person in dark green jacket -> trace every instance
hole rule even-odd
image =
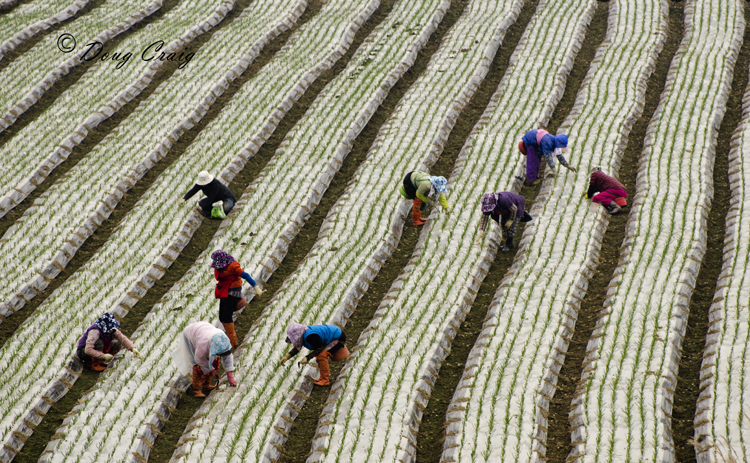
[[[439,202],[445,212],[449,214],[449,206],[445,195],[447,192],[447,180],[443,177],[431,176],[427,173],[419,171],[412,171],[407,173],[399,189],[402,196],[406,199],[413,200],[412,212],[413,222],[414,225],[421,225],[426,222],[421,218],[421,213],[426,210],[427,206],[435,201]]]

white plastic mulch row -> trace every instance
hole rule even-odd
[[[227,62],[212,62],[218,71],[230,69],[226,77],[222,77],[221,82],[229,80],[247,67],[262,46],[286,27],[288,22],[293,22],[301,13],[304,7],[295,1],[286,0],[271,4],[264,4],[265,11],[251,8],[253,14],[239,19],[233,24],[235,32],[240,30],[247,40],[258,40],[255,44],[247,41],[242,48],[242,42],[228,30],[229,38],[224,34],[218,34],[215,38],[217,42],[230,40],[236,42],[240,49],[234,49],[234,57],[229,52],[231,48],[226,42],[217,46],[227,54]],[[92,311],[101,311],[101,298],[88,299],[92,306],[75,314],[60,315],[71,311],[83,294],[93,296],[95,287],[113,300],[123,295],[128,289],[127,283],[132,283],[133,279],[120,281],[118,286],[103,285],[97,276],[91,274],[92,268],[96,268],[96,263],[90,263],[89,267],[82,269],[83,273],[77,273],[71,279],[71,284],[62,287],[62,292],[54,292],[47,304],[38,309],[43,312],[41,316],[23,326],[32,330],[39,329],[34,323],[47,323],[53,319],[58,326],[66,325],[61,320],[67,320],[67,326],[75,327],[65,335],[76,336],[82,324],[86,324],[88,318],[92,318]],[[57,357],[55,361],[45,357],[45,352],[25,353],[36,354],[24,359],[18,355],[23,353],[17,348],[17,344],[26,344],[24,340],[28,334],[21,332],[14,335],[2,350],[3,366],[0,374],[7,379],[3,387],[4,391],[14,391],[1,401],[3,424],[2,435],[12,441],[2,452],[9,453],[23,444],[15,438],[19,435],[9,437],[6,433],[10,426],[20,427],[21,434],[29,435],[34,430],[27,423],[15,424],[17,419],[16,413],[23,412],[21,408],[12,406],[18,404],[23,391],[16,388],[19,379],[18,370],[29,373],[45,364],[59,365],[53,370],[45,371],[49,376],[58,373],[60,365],[66,362],[63,356],[68,351],[63,349],[58,352],[50,344],[50,352]],[[41,393],[50,400],[41,399],[24,417],[24,422],[39,423],[49,406],[49,402],[57,399],[77,377],[77,366],[69,363],[67,368],[63,369],[62,376],[50,386],[45,388],[43,377],[24,397],[28,400]],[[207,101],[200,102],[206,110],[217,96],[215,90],[222,94],[222,89],[211,89],[211,81],[198,82],[197,91],[203,94],[208,90]],[[202,22],[198,22],[198,28],[211,28],[209,21],[218,24],[216,16],[222,17],[229,11],[222,4]],[[87,185],[85,175],[73,175],[80,183],[66,186],[69,191],[88,190],[92,185]],[[134,245],[120,249],[120,256],[132,261]],[[128,268],[126,264],[114,269],[114,275],[109,275],[117,281],[123,276],[120,272]],[[212,74],[199,66],[196,71],[208,77],[219,78],[221,74]],[[183,73],[184,82],[183,97],[191,81],[189,73]],[[118,265],[117,260],[110,253],[103,258],[110,265]],[[141,282],[139,287],[132,289],[132,294],[144,292],[148,287]],[[193,121],[200,120],[200,114],[205,114],[205,110],[199,107],[198,114],[191,115]],[[151,114],[164,114],[165,118],[169,112],[168,107],[161,111],[154,110]],[[147,110],[149,103],[160,101],[159,96],[145,104]],[[127,231],[131,237],[140,236],[136,233],[130,233],[132,229]],[[150,262],[154,259],[154,255],[146,255]],[[141,166],[140,175],[145,172],[146,167]],[[247,49],[251,50],[246,56],[241,55]],[[206,45],[209,50],[215,45]],[[148,120],[142,124],[148,127]],[[119,291],[109,291],[120,287]],[[104,273],[99,268],[96,272]],[[147,157],[144,163],[150,162]],[[106,171],[104,166],[101,170]]]
[[[446,438],[441,461],[544,461],[547,448],[547,412],[576,318],[576,311],[587,288],[607,224],[606,215],[601,207],[580,198],[588,187],[588,170],[598,164],[610,172],[617,171],[631,125],[643,109],[645,85],[663,43],[667,22],[667,4],[656,0],[648,2],[612,2],[598,5],[600,9],[609,7],[607,34],[580,89],[572,110],[558,132],[568,133],[571,141],[568,159],[579,173],[571,173],[559,167],[556,180],[546,179],[534,204],[525,204],[535,220],[527,225],[514,263],[495,295],[479,338],[469,355],[463,376],[448,408]],[[544,76],[541,72],[529,75],[503,90],[502,98],[512,102],[524,91],[523,82]],[[512,156],[517,156],[515,143],[523,133],[523,127],[518,127],[514,138],[504,140],[504,148]],[[490,129],[504,128],[505,110],[497,110],[489,124]],[[493,149],[492,143],[482,143],[471,155],[481,158]],[[527,54],[544,47],[529,41]],[[552,16],[590,17],[594,10],[588,9],[585,14]],[[580,27],[575,31],[580,41],[585,30]],[[528,62],[522,54],[517,63]],[[585,26],[589,19],[584,19],[579,26]]]
[[[86,59],[92,60],[93,53],[87,53],[89,43],[99,42],[106,46],[109,41],[143,21],[161,8],[163,0],[142,1],[115,0],[108,2],[104,8],[96,8],[60,29],[58,34],[52,34],[45,37],[33,47],[25,52],[0,72],[0,79],[3,83],[3,91],[0,95],[0,132],[4,130],[40,99],[51,86]],[[19,162],[24,156],[16,156],[16,152],[3,149],[0,153],[0,160],[5,170],[10,164]],[[0,179],[0,194],[4,198],[15,185],[4,174]],[[33,158],[38,165],[49,153],[43,153]],[[7,208],[6,201],[1,201],[0,207]],[[63,34],[69,34],[69,38],[60,40]],[[133,49],[134,56],[140,55],[140,51]]]
[[[574,448],[569,459],[580,461],[676,461],[671,427],[672,412],[683,338],[687,321],[689,300],[693,292],[700,265],[706,250],[707,216],[713,195],[712,173],[718,128],[723,116],[736,58],[741,45],[744,29],[743,4],[739,1],[690,1],[685,6],[685,35],[672,62],[665,90],[656,113],[648,127],[644,150],[639,163],[636,188],[619,263],[604,303],[607,314],[598,321],[587,349],[582,382],[571,413]]]
[[[245,441],[261,434],[266,457],[273,461],[278,455],[293,420],[312,387],[306,373],[295,366],[279,367],[277,362],[290,347],[284,343],[286,325],[294,321],[311,324],[332,321],[343,325],[396,244],[406,213],[394,186],[427,155],[439,155],[457,115],[466,104],[486,73],[507,25],[520,7],[519,2],[506,2],[491,6],[475,1],[464,13],[432,60],[431,66],[400,102],[399,109],[380,133],[365,163],[356,174],[343,197],[333,208],[322,227],[320,238],[302,265],[287,281],[247,338],[247,346],[238,357],[240,375],[246,378],[237,390],[229,390],[214,397],[202,407],[176,454],[175,461],[191,461],[217,457],[209,449],[227,446],[232,449],[234,440]],[[425,5],[412,5],[398,4],[378,34],[382,37],[393,30],[392,23],[406,19],[424,21],[401,10],[428,10]],[[245,458],[243,452],[228,450],[226,454],[218,450],[221,459]],[[315,127],[317,120],[311,117],[295,135],[301,135],[306,127]],[[326,132],[324,126],[317,129],[322,133]],[[361,451],[368,452],[364,443]]]
[[[10,12],[4,15],[0,24],[0,60],[1,62],[7,53],[14,50],[25,41],[50,28],[59,24],[63,21],[70,19],[89,3],[89,0],[77,0],[73,2],[69,0],[53,0],[49,1],[39,1],[22,4]]]
[[[155,264],[149,269],[147,264],[170,256],[159,256],[159,251],[174,252],[167,248],[185,217],[179,206],[179,197],[192,183],[198,170],[205,168],[217,172],[238,152],[251,157],[278,121],[314,79],[337,61],[351,44],[355,33],[376,8],[376,4],[361,2],[354,4],[326,4],[320,12],[306,24],[288,46],[252,80],[242,87],[219,116],[206,127],[184,155],[158,181],[129,216],[126,224],[101,251],[92,266],[82,269],[101,268],[110,273],[106,257],[111,243],[119,252],[138,246],[145,248],[149,253],[136,259],[135,264],[127,263],[127,256],[117,257],[115,265],[122,264],[127,272],[119,271],[127,285],[119,285],[113,292],[123,296],[116,310],[121,314],[142,296],[144,286],[154,283],[148,275],[159,274],[161,265]],[[169,400],[176,400],[173,385],[184,387],[183,382],[172,383],[176,375],[169,358],[175,341],[188,322],[209,318],[218,308],[213,302],[187,308],[185,302],[203,295],[199,286],[179,287],[164,298],[176,302],[167,308],[159,304],[132,338],[146,356],[142,362],[126,354],[100,382],[96,391],[86,396],[58,431],[60,438],[49,445],[43,461],[65,461],[81,456],[92,461],[108,461],[115,458],[147,457],[157,430],[169,414]],[[232,215],[260,212],[275,229],[274,242],[300,206],[289,206],[306,200],[319,173],[307,173],[282,164],[281,176],[298,185],[289,192],[296,197],[285,201],[270,195],[272,187],[264,186],[249,190]],[[91,320],[102,307],[110,307],[115,301],[111,295],[96,291],[101,302],[81,304]],[[265,250],[248,244],[247,250],[259,256],[271,254],[275,243],[268,239]],[[102,408],[112,394],[118,395],[117,413],[113,415]],[[205,260],[208,256],[201,256],[198,273],[213,278]],[[122,432],[111,433],[91,423],[108,422]],[[302,166],[311,164],[290,153],[285,161]],[[143,213],[156,215],[147,221],[150,231],[136,219]],[[242,259],[243,265],[258,278],[251,259]],[[127,237],[127,231],[143,229],[139,238]],[[231,177],[233,165],[224,170],[221,177]],[[64,285],[68,298],[73,294],[67,285],[76,283],[70,280]],[[255,233],[246,226],[242,239]],[[328,163],[320,162],[315,168],[324,170]],[[256,216],[251,216],[256,226],[263,225]],[[271,184],[278,184],[278,177],[271,174]],[[144,235],[156,231],[160,238]],[[258,233],[259,239],[267,238],[265,233]],[[229,218],[222,229],[232,222]]]
[[[701,372],[700,395],[697,404],[695,420],[695,435],[697,458],[699,463],[738,461],[749,461],[750,453],[748,447],[750,420],[745,392],[747,381],[744,374],[748,371],[748,346],[750,342],[748,327],[750,306],[750,216],[747,212],[750,206],[750,126],[747,122],[750,118],[750,91],[746,91],[744,98],[743,122],[733,135],[729,157],[730,206],[726,219],[726,231],[723,253],[723,264],[713,301],[709,311],[709,325]],[[747,71],[736,68],[735,72]],[[711,230],[712,234],[722,230]]]
[[[298,4],[298,0],[293,3],[289,1],[264,2],[261,8],[255,3],[239,18],[214,36],[183,69],[179,69],[110,134],[26,211],[22,220],[13,225],[0,240],[0,249],[5,251],[2,261],[7,269],[0,278],[4,290],[0,294],[5,299],[0,305],[0,313],[7,316],[20,309],[62,271],[88,237],[107,219],[123,197],[167,152],[187,130],[200,120],[232,81],[243,72],[268,41],[277,35],[301,14],[302,7],[290,20],[275,24],[283,14]],[[182,39],[186,42],[208,31],[234,7],[233,0],[221,3],[220,9],[196,26]],[[151,79],[145,74],[139,82],[145,86]],[[158,113],[159,124],[153,122]],[[15,265],[25,261],[32,264]]]

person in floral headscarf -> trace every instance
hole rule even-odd
[[[210,323],[202,321],[191,324],[183,330],[183,334],[173,355],[176,367],[181,374],[186,375],[192,370],[192,383],[195,397],[205,397],[204,391],[210,391],[217,387],[210,385],[210,379],[219,374],[219,359],[227,375],[227,380],[231,387],[236,387],[237,383],[233,375],[234,368],[231,342],[222,330],[215,327]]]
[[[234,326],[233,313],[246,305],[246,301],[242,294],[242,279],[246,280],[253,288],[258,297],[264,292],[250,274],[244,271],[231,255],[222,250],[216,250],[211,255],[212,263],[210,267],[214,268],[214,273],[217,283],[215,290],[215,298],[220,299],[219,318],[233,347],[237,347],[238,342]]]
[[[533,219],[524,209],[525,199],[521,195],[511,192],[499,192],[497,193],[487,193],[482,196],[481,206],[482,214],[482,220],[479,235],[477,239],[477,244],[481,243],[487,225],[490,218],[500,225],[504,241],[503,251],[508,251],[512,248],[515,231],[519,222],[527,222]]]
[[[413,171],[407,173],[399,189],[400,194],[406,199],[413,200],[412,211],[413,225],[421,225],[426,222],[422,220],[421,215],[434,200],[440,203],[444,212],[449,213],[449,206],[445,195],[447,192],[447,180],[443,177],[431,176],[425,172],[417,171]]]
[[[293,323],[287,329],[287,335],[286,342],[293,345],[293,349],[282,358],[280,365],[284,366],[286,362],[298,353],[304,347],[312,351],[297,363],[304,366],[314,357],[317,363],[319,371],[319,379],[313,383],[322,386],[330,385],[329,357],[336,361],[342,360],[351,354],[345,344],[346,336],[339,326],[326,324],[320,325],[305,325]]]
[[[105,313],[98,318],[94,324],[87,328],[83,335],[79,340],[77,344],[76,356],[88,367],[95,371],[103,371],[116,354],[124,347],[129,350],[140,359],[141,355],[130,340],[118,330],[120,324],[111,313]]]

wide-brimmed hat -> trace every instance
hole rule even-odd
[[[209,173],[210,172],[205,171],[201,171],[198,175],[196,182],[196,184],[202,186],[206,185],[212,181],[214,180],[214,176]]]

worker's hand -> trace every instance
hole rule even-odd
[[[565,167],[567,168],[567,169],[572,172],[575,173],[577,172],[577,169],[574,167],[569,165]]]
[[[475,241],[475,245],[481,245],[482,241],[483,241],[484,231],[480,231],[478,236],[476,240]]]
[[[211,369],[206,375],[210,377],[213,377],[218,375],[218,369]]]
[[[183,197],[180,201],[180,204],[181,206],[186,204],[186,201]]]
[[[108,363],[113,360],[113,355],[109,354],[103,354],[102,360],[106,363]]]
[[[259,285],[257,285],[253,287],[254,290],[256,295],[259,296],[261,296],[265,291],[266,290],[261,289]]]
[[[557,173],[557,169],[556,167],[554,168],[550,168],[550,172],[547,175],[548,178],[555,178]]]
[[[280,362],[280,366],[284,366],[287,361],[291,358],[291,355],[287,353],[281,360]]]
[[[136,358],[142,359],[142,355],[141,354],[138,350],[138,349],[134,347],[131,351]]]
[[[588,199],[588,195],[587,192],[583,192],[585,193],[581,196],[585,199]]]
[[[450,215],[450,209],[446,207],[446,208],[443,209],[443,211],[446,215]]]
[[[513,224],[513,220],[511,219],[509,219],[509,220],[505,222],[504,226],[506,229],[510,229],[510,228]]]
[[[227,372],[227,379],[230,386],[235,387],[237,386],[237,383],[233,376],[233,372],[231,371],[229,372]]]
[[[303,357],[302,359],[298,361],[298,365],[300,366],[304,366],[304,365],[308,364],[309,360],[307,357]]]

